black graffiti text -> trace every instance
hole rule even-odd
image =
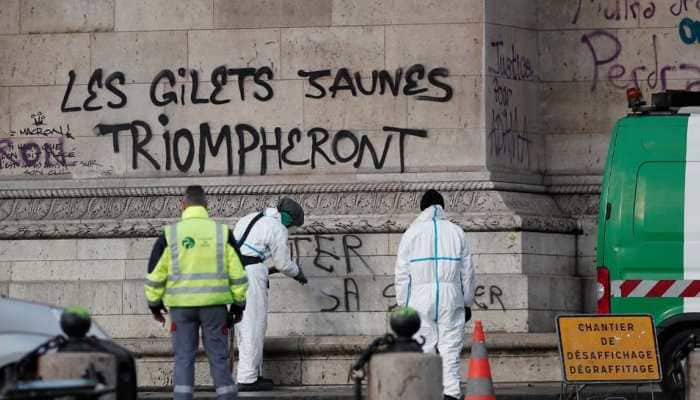
[[[412,96],[421,101],[446,102],[450,101],[453,95],[453,88],[442,79],[449,77],[449,71],[445,68],[434,68],[429,70],[421,64],[416,64],[405,69],[399,68],[392,72],[385,70],[373,70],[368,77],[358,71],[353,73],[347,68],[339,68],[334,75],[330,69],[320,70],[299,70],[297,75],[308,80],[309,84],[309,91],[304,95],[309,98],[320,99],[329,96],[334,99],[340,92],[345,92],[355,97],[359,95],[369,96],[377,94],[382,95],[389,94],[395,97],[401,94],[405,96]],[[438,91],[440,95],[426,95],[431,88]]]
[[[355,280],[350,277],[345,277],[343,280],[343,295],[342,299],[332,293],[325,290],[321,291],[324,295],[333,300],[334,304],[329,307],[321,309],[321,312],[331,312],[338,311],[341,305],[343,305],[343,310],[347,312],[356,311],[360,311],[360,290]]]
[[[495,306],[505,312],[506,308],[501,298],[504,293],[500,287],[496,285],[492,285],[488,286],[488,292],[486,286],[482,285],[478,285],[475,289],[474,296],[474,302],[476,306],[480,309],[485,310],[493,309]],[[486,296],[488,302],[480,300],[485,296]]]
[[[72,103],[71,96],[73,94],[76,78],[76,74],[74,70],[69,71],[69,81],[64,94],[61,104],[61,112],[96,111],[103,109],[105,105],[112,109],[118,109],[124,107],[127,103],[127,97],[119,87],[125,84],[125,77],[124,73],[118,71],[110,74],[103,79],[104,73],[102,69],[98,68],[92,74],[86,87],[87,95],[81,103]],[[103,96],[109,96],[104,99]]]
[[[275,77],[272,68],[268,66],[257,68],[227,68],[224,64],[213,69],[209,77],[209,83],[204,83],[198,71],[193,69],[188,71],[184,68],[179,68],[176,73],[181,78],[188,78],[192,83],[177,83],[176,74],[173,70],[165,69],[159,72],[152,81],[149,93],[151,102],[156,106],[164,106],[172,104],[183,106],[190,104],[212,104],[217,105],[229,103],[231,99],[222,96],[222,92],[227,84],[236,81],[241,102],[251,95],[246,90],[246,82],[251,81],[257,86],[252,93],[252,97],[263,102],[273,99],[274,91],[269,82]],[[164,93],[158,95],[159,89],[164,84],[166,88]]]
[[[96,128],[97,135],[113,135],[113,152],[120,153],[119,132],[131,133],[132,169],[139,169],[139,161],[146,161],[153,169],[170,171],[176,169],[182,172],[190,172],[197,164],[199,173],[204,173],[208,159],[217,156],[220,152],[225,154],[228,175],[234,175],[234,139],[236,143],[235,155],[238,159],[238,175],[247,174],[246,163],[256,152],[260,161],[259,175],[266,175],[268,166],[268,153],[274,154],[277,159],[277,166],[281,171],[284,165],[309,165],[313,170],[320,165],[352,164],[356,169],[360,167],[365,159],[370,158],[375,169],[382,169],[391,148],[397,148],[401,172],[405,172],[405,151],[407,137],[427,138],[427,131],[384,126],[382,131],[386,133],[384,143],[380,145],[372,142],[368,135],[359,135],[347,130],[329,132],[322,128],[313,128],[304,133],[296,127],[283,136],[281,127],[267,130],[263,127],[257,128],[247,124],[238,124],[233,127],[226,125],[222,126],[218,133],[213,132],[208,123],[199,124],[199,144],[195,143],[195,135],[188,129],[182,128],[172,132],[166,128],[170,119],[163,113],[158,120],[165,130],[159,137],[165,158],[158,161],[146,146],[156,140],[151,126],[146,122],[139,120],[121,124],[99,124]],[[289,154],[299,147],[305,152],[303,158],[296,158]],[[398,144],[392,145],[396,136]]]
[[[315,244],[314,249],[313,267],[329,273],[337,272],[338,265],[334,264],[327,264],[322,257],[337,261],[341,261],[345,268],[344,273],[347,275],[353,273],[352,259],[356,258],[370,273],[374,274],[375,272],[364,258],[359,251],[363,244],[362,240],[359,236],[352,234],[346,234],[341,236],[340,241],[342,254],[336,254],[336,249],[334,245],[336,242],[336,237],[323,235],[314,235],[313,237],[301,236],[290,237],[289,244],[290,252],[299,265],[299,242],[311,242]]]
[[[490,46],[496,50],[496,65],[488,65],[489,72],[503,78],[521,81],[531,81],[534,77],[534,69],[533,64],[529,57],[519,52],[516,48],[515,44],[511,44],[509,52],[504,50],[505,46],[503,41],[493,41]]]
[[[513,104],[513,89],[504,81],[495,76],[492,81],[493,93],[493,103],[491,107],[491,123],[488,135],[489,153],[507,162],[510,166],[525,167],[530,167],[530,150],[531,140],[528,136],[528,121],[526,113],[520,113],[518,107]]]

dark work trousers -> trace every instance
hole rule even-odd
[[[171,334],[173,349],[175,357],[174,376],[174,400],[192,400],[194,389],[194,375],[195,357],[199,342],[199,328],[202,327],[203,342],[210,366],[210,371],[216,390],[218,400],[236,400],[239,396],[228,366],[229,355],[228,346],[228,329],[226,325],[227,311],[225,305],[206,307],[179,307],[170,309],[170,315],[172,323]]]

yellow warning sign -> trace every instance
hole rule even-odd
[[[557,317],[557,328],[559,336],[560,352],[566,382],[643,382],[659,381],[661,377],[660,365],[653,321],[651,315],[622,315],[618,316],[602,315],[571,315]]]

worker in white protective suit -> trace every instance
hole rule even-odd
[[[300,205],[292,199],[285,197],[278,202],[277,208],[267,208],[263,211],[250,214],[242,218],[236,225],[233,233],[240,248],[241,260],[245,267],[249,283],[246,298],[246,309],[237,331],[239,358],[237,373],[238,391],[249,391],[272,390],[273,381],[262,377],[263,346],[267,324],[269,272],[264,262],[271,258],[274,265],[274,272],[280,272],[304,285],[308,282],[302,270],[291,258],[288,243],[288,228],[303,226],[304,212]]]
[[[420,206],[422,211],[402,237],[399,245],[395,270],[395,285],[398,306],[410,306],[419,312],[421,320],[421,328],[414,337],[419,341],[421,336],[425,338],[423,348],[424,352],[439,352],[442,358],[444,399],[461,399],[459,367],[465,332],[465,323],[471,319],[470,308],[474,300],[474,270],[472,266],[469,245],[461,228],[446,219],[444,212],[444,199],[436,190],[428,190],[421,199]]]

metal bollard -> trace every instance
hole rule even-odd
[[[374,340],[361,354],[357,361],[353,365],[350,372],[350,378],[355,380],[355,400],[362,400],[362,382],[366,376],[368,384],[368,400],[442,400],[442,367],[441,356],[422,353],[421,344],[413,339],[421,324],[420,317],[416,311],[408,307],[396,309],[391,315],[390,324],[396,335],[388,334]]]
[[[689,352],[688,357],[687,371],[686,392],[686,399],[700,399],[700,351],[694,350]]]
[[[117,360],[113,355],[105,353],[87,352],[58,352],[43,355],[39,360],[38,374],[43,380],[60,379],[77,379],[85,376],[92,367],[104,380],[105,385],[111,387],[116,387],[119,383],[117,373]],[[116,399],[116,393],[108,393],[99,398],[103,400],[112,400]]]
[[[380,353],[371,358],[369,365],[368,388],[368,400],[443,400],[442,368],[441,357],[437,355],[412,352]]]

